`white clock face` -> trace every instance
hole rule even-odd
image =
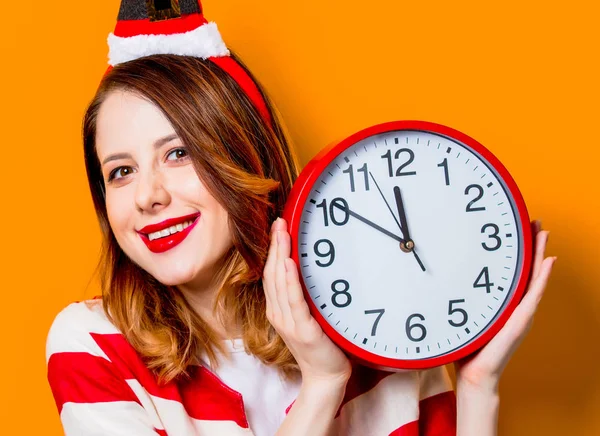
[[[514,199],[500,176],[484,158],[456,140],[434,133],[414,130],[402,130],[375,135],[356,143],[336,157],[315,182],[302,211],[298,235],[298,254],[301,276],[313,302],[327,322],[346,340],[371,353],[393,359],[411,360],[431,358],[462,348],[487,329],[504,309],[516,287],[522,266],[522,231]]]

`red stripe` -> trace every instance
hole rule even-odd
[[[426,398],[420,401],[419,408],[419,434],[422,436],[454,436],[456,433],[456,417],[457,413],[456,404],[456,397],[454,391],[449,391]]]
[[[167,432],[164,430],[154,429],[155,432],[160,436],[168,436]]]
[[[115,28],[114,35],[120,37],[130,37],[140,35],[166,35],[184,33],[195,29],[208,22],[203,15],[196,13],[183,15],[180,18],[150,22],[150,19],[138,20],[122,20],[118,21]]]
[[[390,436],[456,436],[456,399],[454,391],[450,391],[432,396],[420,401],[419,406],[419,419],[402,426],[390,434]]]
[[[392,432],[389,436],[424,436],[419,434],[419,421],[414,421],[404,425]]]
[[[189,416],[199,420],[224,420],[233,421],[242,428],[248,428],[248,423],[246,418],[241,394],[224,385],[218,378],[204,367],[194,366],[188,369],[190,378],[177,383],[173,382],[159,386],[155,377],[145,365],[137,353],[121,334],[99,334],[91,333],[92,337],[113,363],[116,370],[125,378],[136,379],[150,395],[182,403]]]
[[[90,403],[120,401],[133,401],[140,404],[137,398],[125,380],[119,377],[112,364],[102,357],[93,356],[87,353],[73,352],[52,353],[48,363],[48,379],[60,415],[64,404],[68,402],[81,403]]]

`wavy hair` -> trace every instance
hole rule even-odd
[[[112,231],[107,216],[104,181],[95,145],[97,116],[102,103],[112,91],[132,92],[153,103],[163,112],[186,147],[197,173],[210,192],[228,212],[233,244],[215,278],[219,289],[213,310],[224,319],[233,317],[241,325],[246,349],[266,364],[275,365],[287,376],[297,373],[298,367],[293,357],[266,317],[266,304],[262,283],[262,276],[268,250],[270,223],[282,213],[285,202],[298,173],[298,164],[271,103],[258,83],[244,65],[236,58],[258,86],[267,104],[272,123],[265,122],[248,97],[229,75],[212,62],[193,57],[168,55],[154,55],[119,64],[105,75],[84,116],[83,127],[84,156],[90,190],[102,233],[102,253],[98,266],[102,291],[103,308],[108,318],[124,335],[162,384],[187,376],[189,366],[195,363],[199,353],[205,352],[213,365],[217,365],[216,350],[224,351],[213,329],[191,307],[177,287],[163,285],[131,260],[120,248]]]

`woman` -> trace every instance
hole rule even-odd
[[[477,355],[457,364],[457,412],[454,395],[443,368],[426,371],[389,374],[354,365],[322,332],[303,299],[296,266],[290,258],[290,236],[280,214],[297,173],[297,165],[273,109],[249,72],[226,51],[202,56],[169,49],[120,57],[117,47],[137,47],[139,41],[121,26],[111,38],[123,38],[111,47],[112,68],[104,78],[85,115],[83,131],[86,166],[90,188],[103,235],[102,298],[71,304],[58,315],[50,330],[47,346],[48,376],[66,435],[193,435],[197,434],[368,435],[488,435],[495,434],[498,406],[498,381],[504,367],[528,329],[556,258],[543,259],[548,233],[534,223],[537,248],[530,290],[501,332]],[[123,1],[118,24],[131,25],[142,34],[150,27],[170,36],[174,26],[183,23],[197,33],[207,33],[200,3],[181,0],[180,10],[161,2]]]

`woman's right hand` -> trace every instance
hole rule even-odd
[[[281,337],[296,360],[301,370],[303,385],[330,383],[345,385],[352,371],[351,364],[346,356],[325,334],[311,314],[304,298],[295,262],[290,258],[291,240],[285,220],[278,218],[271,227],[271,242],[263,276],[263,285],[266,296],[266,306],[267,318]]]

